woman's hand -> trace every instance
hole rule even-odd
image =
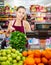
[[[15,31],[15,28],[13,27],[11,27],[10,32]]]

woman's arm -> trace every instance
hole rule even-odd
[[[10,32],[11,31],[12,21],[9,21],[9,23],[8,27],[7,32]]]
[[[15,30],[12,26],[14,22],[15,21],[9,21],[8,30],[6,31],[11,32],[14,30]]]
[[[5,37],[9,37],[10,36],[11,28],[10,28],[12,25],[12,21],[9,21],[8,28],[6,31],[5,35],[7,36]]]

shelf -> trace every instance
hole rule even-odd
[[[37,12],[30,12],[33,13],[51,13],[51,12],[44,12],[38,11],[40,12],[35,11]]]
[[[14,18],[10,18],[12,17],[8,18],[0,18],[0,21],[11,20],[16,19]]]
[[[35,24],[51,24],[51,22],[35,22]]]
[[[36,31],[32,32],[26,32],[26,36],[29,38],[34,38],[45,39],[51,37],[51,31]]]
[[[31,14],[42,13],[48,13],[46,12],[31,12]],[[49,13],[50,13],[50,12],[49,11]]]

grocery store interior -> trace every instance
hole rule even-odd
[[[51,0],[0,0],[0,59],[1,57],[0,61],[0,65],[51,65]],[[24,33],[18,31],[12,32],[8,32],[7,34],[8,27],[10,22],[15,20],[16,18],[16,9],[20,6],[22,6],[26,8],[26,13],[25,20],[29,23],[31,30],[32,31],[28,31]]]

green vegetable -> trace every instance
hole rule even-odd
[[[12,32],[11,35],[9,45],[10,43],[12,47],[20,51],[21,49],[22,51],[26,49],[26,45],[25,47],[26,43],[26,35],[25,34],[18,31],[14,31],[16,32]]]

